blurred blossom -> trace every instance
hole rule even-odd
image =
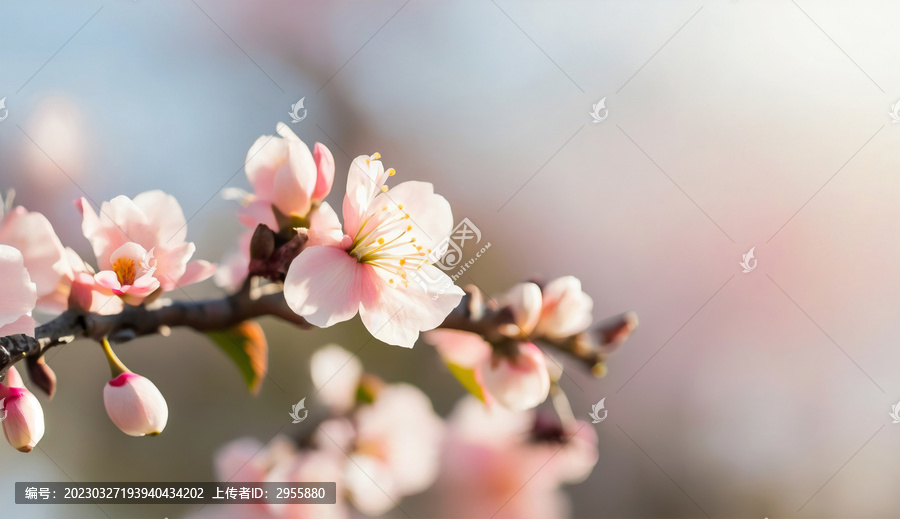
[[[349,502],[366,515],[380,515],[392,509],[406,496],[424,491],[433,484],[438,474],[444,423],[434,411],[428,397],[417,388],[407,384],[384,384],[363,373],[358,359],[338,346],[332,345],[315,352],[311,362],[312,379],[319,389],[317,402],[325,402],[334,417],[324,420],[300,446],[280,435],[264,446],[255,439],[245,438],[234,441],[219,451],[215,461],[218,477],[224,481],[271,482],[335,481],[337,489],[337,505],[286,505],[250,507],[249,517],[294,518],[343,518],[349,515]],[[201,514],[193,517],[240,517],[240,507],[226,507],[221,516]]]
[[[362,374],[362,365],[358,358],[346,350],[336,345],[328,345],[318,350],[311,356],[310,363],[311,379],[317,391],[316,399],[330,408],[332,412],[339,415],[347,412],[355,405],[358,388]]]
[[[558,518],[568,516],[568,500],[560,488],[561,484],[581,481],[588,476],[598,459],[596,433],[583,422],[576,422],[571,428],[536,426],[534,412],[514,413],[499,407],[488,409],[473,397],[468,396],[459,402],[448,420],[447,438],[443,452],[441,474],[433,490],[438,494],[439,516],[456,518],[487,517],[502,519]]]
[[[28,135],[38,146],[29,144],[22,147],[25,158],[25,164],[28,171],[36,176],[42,189],[55,190],[62,186],[68,187],[67,183],[59,182],[61,168],[70,179],[77,180],[83,175],[85,168],[86,151],[84,115],[76,102],[68,97],[62,96],[52,96],[41,99],[23,126]]]

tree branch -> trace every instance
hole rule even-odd
[[[201,332],[226,330],[246,320],[268,315],[278,317],[303,328],[312,327],[309,323],[290,309],[280,291],[255,297],[251,296],[248,283],[241,291],[227,297],[196,302],[190,301],[178,301],[162,307],[151,309],[141,306],[127,306],[120,314],[104,315],[67,310],[47,323],[36,328],[34,337],[15,335],[0,338],[0,374],[5,375],[8,367],[26,358],[37,359],[51,348],[69,343],[80,338],[88,338],[99,342],[105,337],[115,343],[122,343],[141,336],[158,334],[166,328],[188,327]],[[627,338],[637,324],[637,317],[631,312],[619,316],[590,330],[569,338],[550,340],[535,337],[579,359],[601,377],[606,356]],[[492,341],[506,340],[500,330],[512,323],[512,316],[508,309],[485,303],[479,289],[469,286],[460,304],[447,317],[441,327],[477,333]]]

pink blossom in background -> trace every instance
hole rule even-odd
[[[385,170],[377,155],[357,157],[351,164],[343,206],[344,234],[338,241],[338,219],[329,206],[322,204],[319,221],[310,230],[322,237],[320,244],[308,247],[292,262],[285,280],[285,298],[292,309],[316,326],[325,327],[350,319],[358,313],[367,329],[377,338],[389,344],[412,347],[420,332],[436,328],[458,304],[464,293],[442,271],[427,263],[426,255],[434,245],[449,234],[453,224],[452,214],[447,200],[434,193],[431,183],[410,181],[402,183],[389,190],[385,183],[394,170]],[[432,284],[422,284],[408,278],[418,270],[424,271],[428,278],[440,280]],[[436,288],[448,287],[439,292]]]
[[[132,200],[125,196],[119,196],[101,205],[100,214],[95,213],[86,199],[82,198],[78,205],[83,215],[82,230],[94,250],[100,271],[113,271],[113,253],[128,242],[134,242],[147,251],[152,251],[157,266],[153,274],[163,291],[168,291],[204,280],[214,274],[215,266],[203,260],[189,261],[196,248],[193,243],[185,241],[187,230],[186,221],[180,206],[174,197],[161,191],[148,191],[138,195]]]
[[[562,432],[560,437],[549,440],[534,437],[533,426],[535,418],[533,413],[514,413],[499,407],[487,408],[473,397],[468,396],[459,402],[448,420],[447,438],[443,452],[441,474],[432,492],[436,493],[439,510],[434,516],[452,518],[491,517],[498,519],[538,519],[566,517],[568,513],[568,500],[560,488],[561,484],[581,481],[588,476],[598,459],[596,433],[585,422],[577,422]]]

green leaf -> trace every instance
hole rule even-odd
[[[466,389],[484,403],[485,402],[485,396],[480,386],[476,380],[473,369],[467,368],[449,362],[445,362],[451,372],[461,384]]]
[[[251,321],[246,321],[234,327],[226,330],[206,333],[215,343],[224,352],[234,361],[241,373],[247,386],[254,395],[259,392],[263,379],[267,373],[268,359],[268,351],[266,338],[259,324]]]

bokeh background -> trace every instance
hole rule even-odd
[[[333,150],[339,174],[331,201],[339,200],[350,157],[379,151],[402,179],[428,180],[452,203],[456,219],[468,217],[493,245],[462,279],[494,294],[532,276],[577,275],[594,299],[597,319],[634,309],[642,321],[637,333],[610,360],[608,377],[596,381],[571,361],[563,384],[578,415],[586,419],[591,404],[605,396],[610,418],[597,426],[601,458],[589,480],[570,489],[574,517],[894,517],[899,506],[900,429],[887,414],[900,395],[900,272],[900,153],[900,128],[888,114],[900,96],[900,5],[892,2],[724,1],[319,1],[120,1],[112,2],[0,2],[0,90],[10,114],[0,125],[0,188],[15,187],[19,203],[48,215],[65,243],[91,258],[72,200],[85,194],[97,201],[159,188],[176,195],[189,219],[188,238],[198,244],[197,257],[218,261],[234,244],[239,229],[234,203],[221,199],[223,187],[248,187],[241,167],[252,142],[288,118],[291,105],[304,97],[309,116],[291,128],[307,142],[321,141]],[[48,427],[39,451],[27,456],[0,448],[0,516],[20,518],[185,517],[195,506],[16,507],[12,495],[14,481],[197,481],[213,479],[212,454],[226,441],[249,435],[264,441],[284,424],[289,406],[311,391],[306,360],[315,347],[334,341],[358,353],[369,370],[390,381],[409,381],[425,389],[443,415],[463,393],[427,344],[408,351],[371,341],[357,321],[333,329],[299,332],[282,323],[264,318],[271,349],[269,377],[258,397],[249,396],[236,369],[204,336],[180,329],[168,338],[141,338],[117,349],[125,363],[154,380],[169,400],[170,418],[165,434],[152,440],[125,437],[106,418],[100,394],[109,372],[98,345],[80,341],[49,354],[61,387],[53,402],[43,401]],[[411,517],[432,517],[427,494],[403,501]],[[213,297],[222,292],[208,281],[175,297]],[[742,274],[739,260],[753,246],[759,263],[755,271]],[[588,112],[603,97],[610,115],[596,125]]]

